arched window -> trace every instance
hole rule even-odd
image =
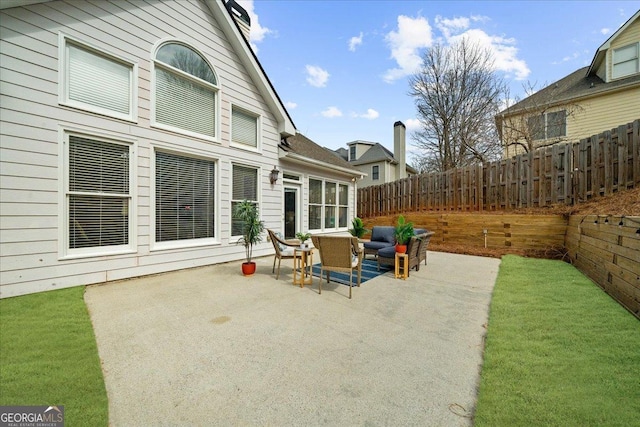
[[[180,129],[188,132],[215,138],[217,133],[216,125],[217,121],[217,101],[218,82],[214,71],[205,59],[193,49],[182,44],[171,42],[162,45],[156,52],[155,65],[155,123],[175,129]]]

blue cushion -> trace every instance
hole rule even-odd
[[[391,246],[392,248],[394,245],[393,243],[389,243],[385,241],[370,241],[368,242],[364,242],[363,244],[366,249],[370,249],[377,250]]]
[[[391,226],[374,226],[372,230],[371,241],[386,242],[391,244],[395,244],[395,227]]]
[[[395,256],[395,246],[389,246],[384,248],[383,248],[378,251],[378,255],[379,257],[388,258],[394,258]]]

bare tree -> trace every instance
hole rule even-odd
[[[515,99],[513,103],[508,102],[509,96],[505,97],[508,107],[496,116],[496,123],[502,143],[507,155],[533,151],[534,149],[555,144],[566,140],[566,127],[567,119],[575,116],[583,111],[583,106],[573,101],[563,99],[563,92],[567,90],[567,83],[564,79],[538,91],[535,84],[528,82],[523,85],[523,89],[529,96],[523,100]]]
[[[411,136],[421,154],[414,155],[413,164],[418,166],[417,170],[442,171],[479,162],[485,162],[499,158],[502,150],[495,125],[495,116],[498,112],[502,97],[505,92],[505,83],[496,73],[491,52],[465,38],[457,43],[447,46],[436,44],[425,52],[420,70],[410,77],[410,95],[414,97],[421,128]]]

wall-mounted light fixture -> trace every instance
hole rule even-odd
[[[274,167],[271,171],[269,176],[270,182],[272,185],[276,183],[278,179],[279,173],[279,169],[278,171],[277,166],[274,165]]]

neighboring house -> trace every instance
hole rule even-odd
[[[365,174],[362,180],[358,182],[359,187],[383,184],[407,177],[417,173],[415,169],[410,166],[406,165],[406,126],[399,121],[394,124],[394,147],[395,155],[379,143],[358,140],[347,143],[348,149],[341,148],[333,152],[346,161]]]
[[[285,154],[286,138],[296,138],[296,128],[245,38],[250,25],[247,13],[230,0],[110,2],[6,0],[0,1],[0,24],[2,28],[0,132],[1,136],[0,297],[101,282],[241,259],[245,249],[237,244],[240,223],[232,218],[233,206],[245,198],[255,202],[267,227],[285,231],[285,208],[294,211],[296,231],[347,231],[343,218],[355,216],[355,181],[361,174],[348,166],[337,168],[323,155],[300,148],[301,155]],[[255,256],[273,253],[272,244],[265,241],[254,249]]]
[[[505,148],[504,155],[508,157],[543,146],[566,141],[576,141],[594,135],[640,118],[640,11],[638,11],[598,49],[590,65],[578,70],[528,97],[500,113],[495,119]]]

